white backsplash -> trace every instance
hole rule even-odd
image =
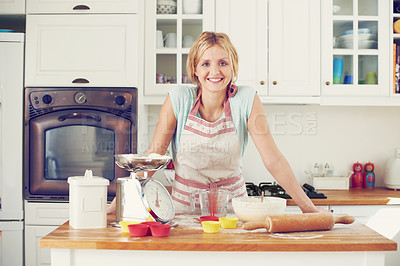
[[[309,182],[303,170],[312,171],[316,162],[323,165],[327,163],[334,168],[334,175],[347,174],[352,168],[352,164],[358,161],[363,164],[369,162],[375,163],[376,186],[383,186],[383,179],[386,162],[393,156],[395,147],[400,147],[400,107],[329,107],[313,105],[266,105],[265,108],[271,131],[278,146],[289,162],[300,183]],[[274,180],[265,168],[251,138],[249,138],[249,142],[243,158],[243,173],[246,181],[256,183]],[[147,110],[152,118],[149,122],[149,141],[154,134],[156,117],[159,112],[159,107],[152,106]]]

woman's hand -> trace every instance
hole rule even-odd
[[[110,204],[110,205],[107,206],[107,214],[112,214],[116,213],[116,197],[114,197],[114,198]]]

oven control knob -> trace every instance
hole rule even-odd
[[[125,97],[123,96],[117,96],[115,99],[115,103],[118,105],[123,105],[126,101]]]
[[[48,104],[50,104],[52,101],[52,96],[51,96],[47,94],[43,96],[42,99],[43,103]]]

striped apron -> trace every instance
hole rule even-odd
[[[219,187],[230,190],[234,197],[243,196],[247,195],[245,184],[242,174],[242,166],[241,149],[232,118],[230,105],[228,97],[224,100],[224,109],[225,117],[214,122],[209,122],[197,117],[200,104],[199,97],[196,101],[188,116],[181,138],[175,161],[175,179],[173,183],[172,196],[177,213],[186,212],[191,211],[190,202],[190,193],[198,189],[205,189],[215,187]],[[199,206],[198,198],[196,198],[195,206]]]

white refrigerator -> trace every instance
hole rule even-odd
[[[22,266],[24,262],[23,253],[23,191],[23,157],[22,153],[23,137],[23,80],[24,46],[24,33],[6,32],[0,30],[0,266]]]

